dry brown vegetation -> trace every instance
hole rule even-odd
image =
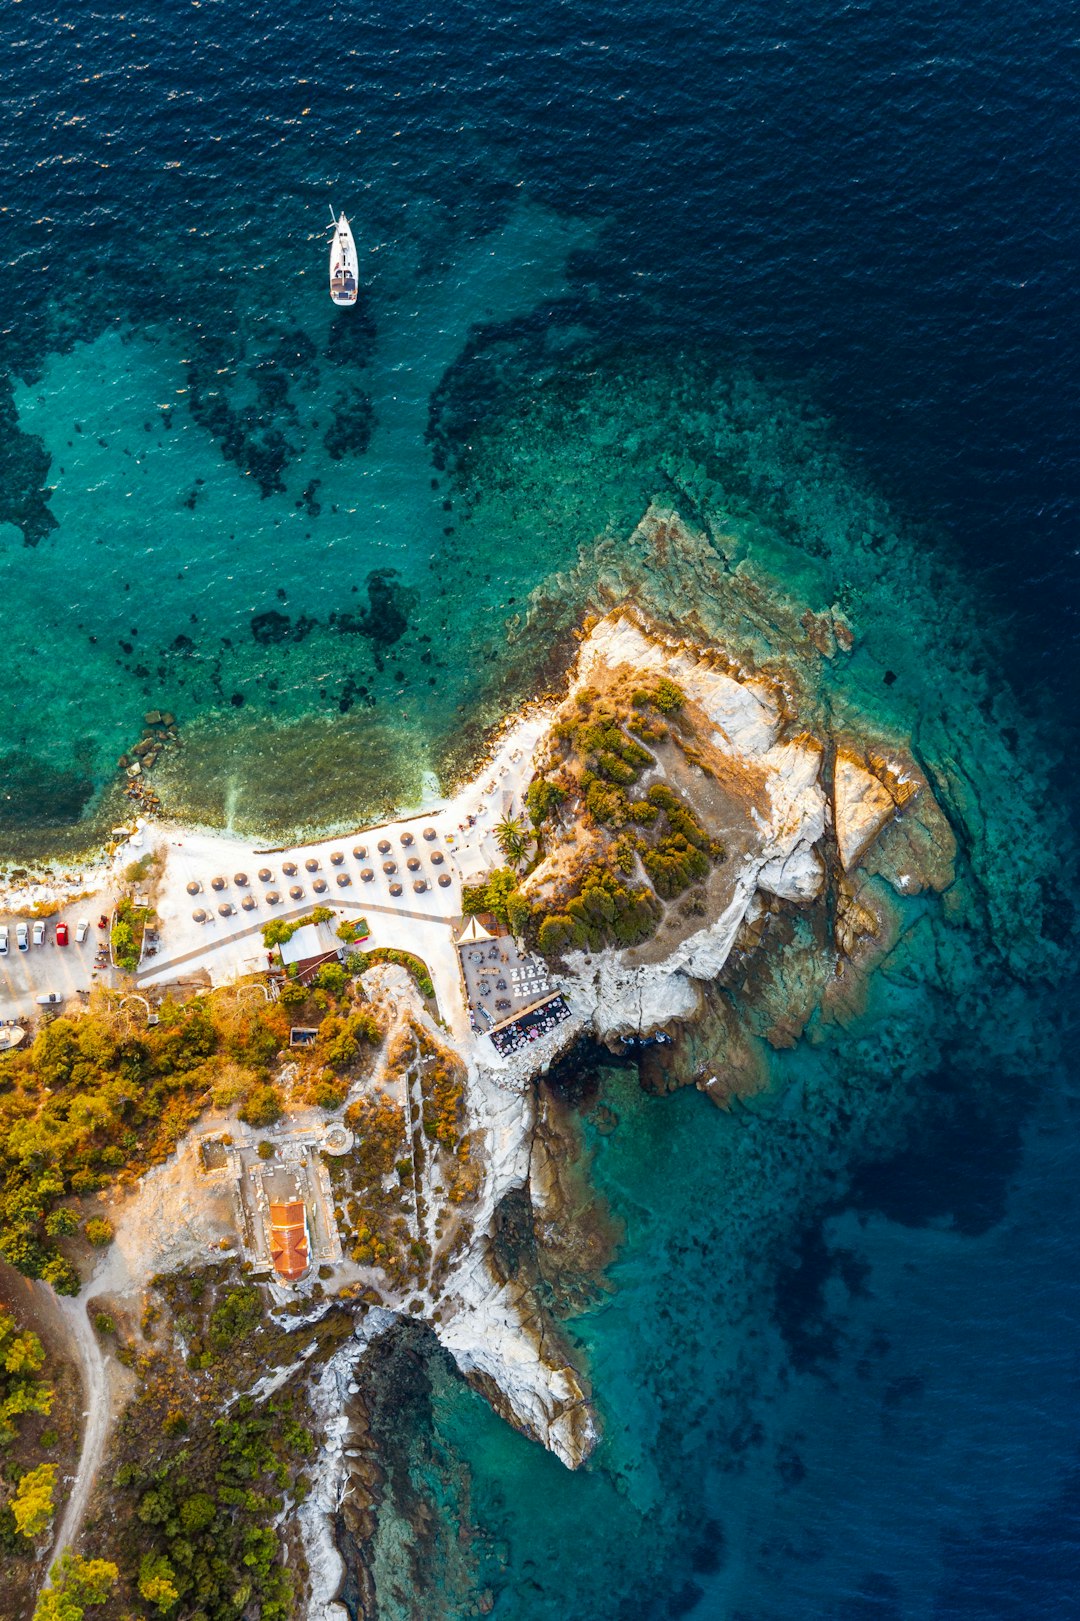
[[[408,1247],[411,1237],[407,1214],[411,1209],[412,1168],[405,1114],[399,1104],[380,1092],[366,1093],[348,1107],[345,1118],[354,1133],[354,1147],[348,1156],[332,1159],[329,1168],[335,1195],[335,1213],[344,1239],[352,1242],[351,1257],[359,1265],[380,1267],[393,1285],[402,1286],[411,1267]]]
[[[139,1330],[113,1330],[118,1357],[136,1373],[137,1393],[119,1422],[112,1456],[84,1532],[87,1549],[116,1563],[121,1580],[99,1613],[104,1621],[157,1611],[224,1621],[241,1613],[259,1615],[262,1621],[287,1621],[296,1610],[304,1565],[294,1538],[284,1559],[288,1501],[301,1501],[307,1490],[306,1468],[315,1450],[304,1400],[286,1388],[262,1402],[244,1394],[267,1371],[296,1361],[298,1342],[267,1316],[264,1294],[231,1265],[158,1278],[148,1295]],[[318,1341],[315,1360],[328,1356],[353,1330],[351,1313],[335,1307],[311,1332]]]
[[[135,1178],[167,1158],[207,1106],[239,1106],[241,1116],[258,1125],[277,1119],[288,1100],[277,1084],[282,1053],[287,1051],[291,1024],[299,1017],[321,1027],[315,1051],[298,1061],[295,1093],[325,1108],[338,1108],[344,1100],[343,1079],[350,1083],[371,1064],[383,1030],[372,1010],[318,987],[304,995],[298,1008],[267,1002],[257,987],[241,985],[179,1003],[166,999],[158,1009],[160,1022],[147,1028],[143,1013],[121,1008],[118,996],[99,990],[85,1009],[44,1026],[29,1048],[0,1057],[0,1255],[28,1276],[44,1278],[64,1293],[77,1289],[75,1232],[85,1211],[70,1203]]]
[[[551,956],[569,948],[598,949],[604,945],[633,946],[652,937],[664,916],[665,904],[704,879],[726,853],[685,795],[662,781],[645,788],[640,779],[658,765],[655,750],[677,738],[685,756],[694,726],[684,722],[685,694],[667,678],[643,679],[628,669],[606,672],[601,685],[583,687],[563,705],[549,735],[546,755],[525,796],[537,840],[537,861],[518,891],[504,900],[504,913],[515,932],[524,932],[542,953]]]

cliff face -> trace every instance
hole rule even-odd
[[[770,1026],[775,1044],[788,1044],[816,1008],[837,1002],[836,985],[866,973],[893,939],[892,913],[874,875],[885,879],[901,894],[945,889],[954,877],[955,841],[920,769],[888,739],[832,737],[822,726],[811,730],[797,706],[800,683],[779,668],[768,678],[739,663],[723,647],[697,645],[650,627],[635,609],[623,606],[595,624],[583,642],[568,699],[558,713],[556,728],[581,705],[581,693],[612,695],[650,681],[672,682],[684,699],[660,738],[650,740],[651,762],[632,787],[640,797],[656,782],[677,791],[707,836],[723,848],[722,864],[687,894],[670,897],[654,935],[625,949],[569,950],[564,954],[576,1004],[598,1038],[609,1041],[689,1025],[705,1011],[704,987],[718,980],[733,957],[741,969],[741,1018],[757,1003],[786,1003],[785,1031],[778,1012]],[[616,842],[577,795],[544,841],[544,855],[522,887],[534,904],[558,905]],[[813,944],[798,946],[782,921],[798,914],[809,920]],[[731,1095],[732,1078],[698,1076],[716,1098]],[[771,986],[760,969],[748,967],[755,956],[769,958]],[[704,1068],[696,1042],[694,1068]]]
[[[599,1213],[588,1206],[571,1130],[537,1077],[583,1035],[619,1049],[639,1040],[641,1084],[654,1093],[693,1083],[719,1107],[768,1085],[768,1049],[793,1046],[811,1022],[842,1024],[860,1012],[872,969],[894,949],[900,930],[899,897],[946,890],[954,879],[956,844],[924,771],[900,740],[834,714],[823,698],[824,671],[856,651],[859,631],[839,609],[811,612],[721,561],[674,514],[652,510],[631,542],[636,589],[609,554],[595,589],[608,611],[589,623],[564,691],[548,702],[522,785],[530,816],[513,905],[514,927],[548,957],[571,1008],[571,1019],[535,1047],[500,1059],[482,1037],[463,1044],[465,1132],[478,1146],[468,1224],[429,1286],[409,1302],[468,1380],[502,1416],[574,1469],[590,1455],[600,1436],[588,1382],[555,1315],[593,1296],[616,1239]],[[342,1533],[357,1542],[349,1563],[364,1571],[364,1544],[384,1488],[376,1473],[357,1484],[359,1506]],[[434,1178],[423,1187],[438,1232],[442,1190]],[[710,620],[723,593],[726,635]]]
[[[520,884],[522,926],[544,946],[547,913],[573,932],[553,961],[573,1012],[560,1046],[586,1033],[613,1047],[662,1032],[668,1039],[643,1055],[642,1082],[654,1091],[694,1082],[721,1106],[766,1084],[766,1048],[793,1045],[813,1017],[841,1022],[859,1010],[870,970],[894,944],[898,927],[886,884],[902,895],[951,883],[955,844],[921,770],[887,738],[829,734],[817,709],[809,719],[800,711],[801,675],[777,664],[765,675],[725,647],[663,632],[626,602],[593,624],[581,642],[574,672],[534,750],[533,805],[541,807],[530,869]],[[540,1151],[533,1078],[553,1052],[529,1053],[496,1065],[480,1041],[469,1054],[469,1119],[484,1136],[484,1172],[470,1249],[457,1260],[438,1304],[437,1335],[465,1375],[511,1421],[574,1468],[599,1437],[586,1383],[545,1304],[526,1216],[541,1222],[552,1198],[551,1154]],[[815,620],[811,641],[835,658],[851,643],[851,630],[830,620],[828,637]],[[626,916],[636,937],[624,946],[616,937]],[[683,532],[669,519],[668,542]],[[800,638],[811,634],[793,617]]]

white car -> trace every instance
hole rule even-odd
[[[42,946],[45,942],[46,924],[41,920],[34,922],[33,929],[33,944],[36,946]]]
[[[86,940],[90,926],[88,921],[83,920],[78,923],[75,937],[77,944],[81,944]]]
[[[7,955],[9,947],[9,929],[7,925],[0,925],[0,955]]]
[[[48,992],[37,995],[36,1001],[38,1005],[47,1006],[59,1004],[63,999],[59,992]]]
[[[19,922],[16,926],[16,934],[18,949],[26,952],[29,948],[29,934],[28,925],[24,922]]]

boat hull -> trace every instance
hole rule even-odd
[[[354,239],[346,217],[342,212],[334,228],[334,234],[330,248],[330,296],[333,303],[341,308],[355,305],[358,295],[358,260]]]

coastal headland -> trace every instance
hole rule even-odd
[[[120,1325],[117,1349],[143,1386],[117,1395],[114,1431],[86,1463],[60,1537],[91,1550],[129,1510],[116,1480],[138,1481],[137,1440],[155,1409],[154,1376],[216,1406],[294,1393],[317,1451],[313,1485],[290,1513],[290,1557],[314,1617],[367,1614],[384,1478],[373,1444],[348,1444],[374,1423],[356,1379],[359,1362],[404,1325],[434,1335],[463,1376],[513,1425],[575,1469],[591,1456],[602,1429],[588,1374],[541,1278],[545,1250],[596,1279],[616,1242],[599,1213],[575,1236],[572,1140],[540,1078],[583,1037],[638,1057],[643,1086],[658,1093],[691,1084],[722,1109],[768,1086],[768,1054],[858,1017],[872,972],[896,948],[912,898],[942,896],[955,882],[957,844],[922,763],[896,734],[830,718],[807,668],[852,656],[859,631],[840,610],[794,615],[785,657],[754,657],[752,633],[719,638],[690,616],[681,630],[609,581],[607,610],[584,620],[561,688],[509,718],[479,771],[450,799],[381,826],[285,849],[143,818],[119,832],[108,863],[71,881],[78,894],[7,891],[9,911],[49,912],[48,939],[66,921],[71,940],[9,953],[0,966],[0,1012],[27,1034],[4,1060],[30,1118],[63,1121],[56,1176],[10,1261]],[[121,1056],[155,1105],[115,1087],[98,1113],[77,1098]],[[644,524],[650,546],[690,553],[695,537],[674,512],[651,511]],[[89,1493],[106,1444],[126,1464]],[[101,1259],[75,1234],[84,1218],[100,1222]]]

